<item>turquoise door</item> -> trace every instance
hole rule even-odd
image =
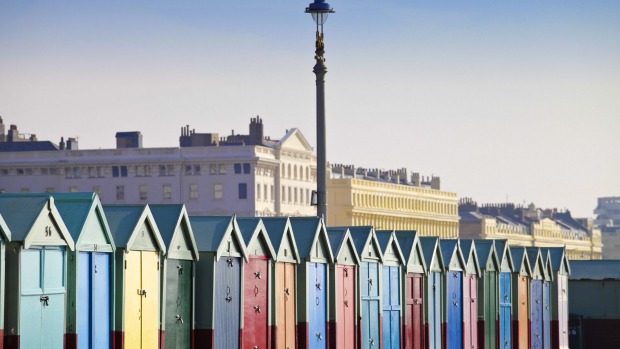
[[[383,266],[383,345],[383,349],[397,349],[401,347],[400,334],[400,316],[401,312],[400,295],[400,268],[397,266]]]
[[[368,349],[380,347],[379,334],[379,324],[380,320],[379,303],[379,269],[377,263],[361,262],[361,274],[360,279],[361,289],[362,315],[362,339],[361,348]]]
[[[65,251],[63,247],[46,247],[21,250],[21,293],[20,326],[20,347],[25,348],[57,349],[63,347],[64,339],[65,313]]]

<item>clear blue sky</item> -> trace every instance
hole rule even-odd
[[[403,167],[427,175],[441,175],[443,188],[482,202],[533,202],[542,207],[568,208],[578,216],[591,216],[598,196],[620,195],[620,1],[574,0],[428,0],[424,1],[384,0],[330,1],[337,12],[326,22],[328,161],[389,169]],[[302,13],[309,1],[199,1],[191,0],[55,1],[0,0],[0,112],[6,124],[18,124],[21,132],[36,133],[40,139],[58,142],[60,137],[78,136],[81,148],[113,148],[115,131],[141,130],[145,146],[177,146],[181,127],[187,123],[198,132],[246,133],[250,117],[263,117],[267,136],[280,137],[288,128],[297,127],[315,145],[314,77],[313,73],[314,26],[309,15]]]

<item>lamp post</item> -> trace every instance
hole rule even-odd
[[[327,68],[325,64],[324,49],[324,42],[323,25],[327,19],[329,13],[335,12],[325,0],[315,0],[306,8],[305,13],[310,13],[317,27],[316,28],[315,58],[316,62],[313,69],[316,76],[316,96],[317,132],[317,213],[327,225],[327,190],[326,186],[327,178],[326,141],[325,112],[325,84],[324,77],[327,72]]]

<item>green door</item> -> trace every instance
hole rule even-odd
[[[22,348],[48,349],[62,348],[64,341],[65,303],[65,248],[53,247],[27,249],[21,252],[21,293],[20,344]]]
[[[190,348],[191,323],[192,321],[191,315],[192,303],[192,261],[169,259],[167,263],[166,280],[167,290],[165,306],[166,304],[165,345],[166,348]]]

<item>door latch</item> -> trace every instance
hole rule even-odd
[[[146,298],[147,294],[146,290],[142,289],[138,289],[138,295],[143,296]]]
[[[318,332],[317,331],[316,336],[318,340],[322,340],[323,339],[321,334],[322,333]]]
[[[184,322],[181,315],[176,315],[176,321],[181,323],[182,325]]]
[[[255,313],[261,313],[260,306],[256,305],[258,306],[254,306]]]
[[[177,265],[178,273],[179,275],[183,275],[183,267],[181,265]]]
[[[40,299],[40,301],[44,303],[45,306],[49,306],[49,296],[41,296]]]

